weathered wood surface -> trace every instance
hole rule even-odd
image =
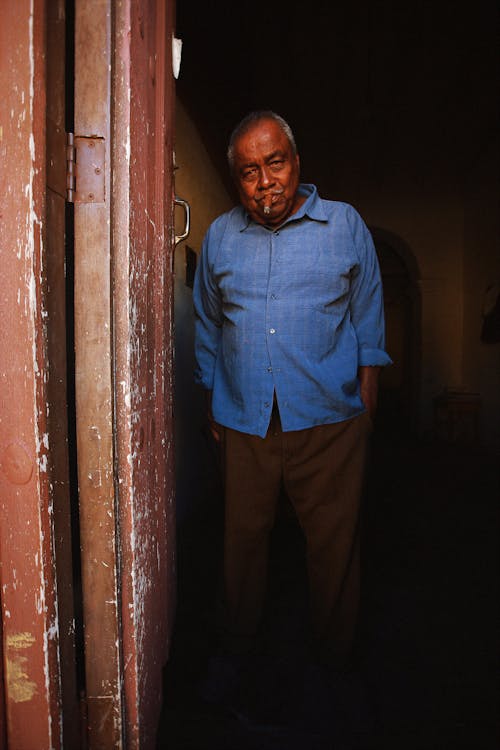
[[[0,24],[0,149],[1,155],[0,190],[2,197],[0,216],[0,318],[0,568],[7,747],[18,750],[59,748],[61,744],[61,696],[58,654],[59,628],[56,601],[53,516],[54,512],[53,471],[48,416],[47,300],[45,202],[46,165],[45,154],[45,3],[40,0],[21,0],[2,4],[2,20]]]
[[[111,3],[100,0],[77,0],[75,10],[75,130],[76,136],[95,136],[103,140],[105,151],[105,192],[94,201],[76,204],[74,211],[75,239],[75,379],[80,520],[88,740],[90,750],[117,748],[122,746],[121,668],[117,560],[118,550],[113,457],[113,416],[110,246],[110,129]]]
[[[127,744],[131,748],[154,748],[162,695],[162,668],[165,663],[174,616],[175,542],[172,424],[172,217],[173,105],[174,93],[170,49],[173,24],[173,3],[145,0],[134,4],[124,3],[116,19],[117,38],[113,101],[115,105],[113,162],[115,166],[113,185],[113,301],[115,341],[117,466],[120,516],[122,615]]]

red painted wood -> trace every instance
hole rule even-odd
[[[75,206],[75,313],[78,452],[85,633],[89,748],[114,747],[124,741],[127,748],[154,749],[162,696],[162,676],[173,620],[175,565],[172,420],[172,250],[173,228],[172,160],[174,84],[171,69],[171,43],[174,4],[163,0],[126,0],[118,4],[86,0],[76,0],[76,80],[75,121],[76,136],[98,135],[106,143],[106,173],[104,201]]]
[[[0,572],[3,640],[3,659],[8,746],[22,750],[60,747],[61,720],[58,657],[58,629],[53,552],[53,503],[47,389],[48,383],[45,230],[45,3],[39,0],[3,4],[0,28],[0,65],[1,115],[0,148],[2,152],[0,236],[2,262],[0,266],[0,503]]]
[[[171,67],[171,42],[173,23],[173,3],[145,1],[124,4],[116,19],[116,60],[114,84],[115,120],[114,157],[114,305],[117,457],[121,540],[122,643],[124,658],[124,690],[127,741],[132,748],[155,748],[156,729],[161,706],[162,669],[167,655],[174,614],[175,548],[172,421],[172,167],[172,149],[174,89]]]
[[[75,0],[75,136],[101,138],[105,154],[104,192],[93,201],[74,205],[75,243],[75,383],[82,576],[88,745],[90,749],[120,747],[123,740],[120,637],[117,525],[114,472],[112,330],[111,317],[111,159],[110,124],[111,116],[112,2],[99,0]]]
[[[2,667],[0,670],[0,750],[6,750],[7,746],[7,727],[6,722],[5,699],[4,679],[3,670],[3,653],[2,620],[0,616],[0,664]]]

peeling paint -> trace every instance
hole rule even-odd
[[[49,628],[47,632],[48,637],[50,640],[54,640],[57,638],[58,634],[58,628],[56,624],[52,624]]]
[[[26,670],[28,662],[27,657],[16,654],[11,658],[7,657],[6,662],[7,691],[9,699],[15,703],[28,702],[37,694],[37,687],[36,683],[30,680]]]
[[[7,635],[7,648],[10,649],[20,650],[29,648],[35,643],[35,639],[33,635],[29,632],[21,632]]]
[[[35,594],[35,607],[38,614],[42,614],[45,608],[44,607],[44,599],[45,599],[43,591],[39,591],[41,592]]]
[[[20,632],[7,635],[6,644],[7,648],[6,669],[6,683],[9,699],[16,703],[25,702],[30,701],[37,692],[37,687],[36,683],[30,680],[27,671],[28,657],[18,653],[32,647],[35,642],[34,636],[29,632]]]

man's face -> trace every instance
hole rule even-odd
[[[264,119],[257,122],[245,133],[238,138],[234,145],[234,176],[242,205],[254,221],[271,226],[277,226],[297,210],[302,201],[297,194],[299,179],[299,156],[293,154],[292,147],[287,137],[277,122],[271,119]]]

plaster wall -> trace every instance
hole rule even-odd
[[[480,339],[483,310],[500,292],[500,232],[498,166],[499,160],[498,138],[482,148],[465,175],[448,176],[438,190],[433,191],[432,181],[427,185],[420,180],[413,185],[400,176],[397,191],[392,192],[387,183],[378,190],[368,184],[354,192],[367,223],[380,227],[400,237],[413,253],[420,275],[418,282],[421,298],[420,432],[426,433],[434,428],[433,400],[446,389],[478,395],[480,402],[477,429],[478,442],[489,450],[500,451],[500,343],[482,343]]]
[[[178,98],[176,106],[175,153],[175,187],[176,195],[189,202],[191,211],[191,225],[189,237],[176,247],[174,261],[175,398],[174,402],[175,424],[177,499],[177,515],[179,524],[186,523],[196,508],[200,497],[206,497],[206,485],[217,480],[214,476],[213,445],[204,425],[204,394],[194,382],[194,324],[192,290],[187,282],[186,252],[187,246],[199,254],[205,232],[209,225],[218,215],[232,207],[232,202],[208,154],[201,137],[187,111]],[[183,211],[177,208],[176,221],[176,231],[181,234],[183,227]]]

